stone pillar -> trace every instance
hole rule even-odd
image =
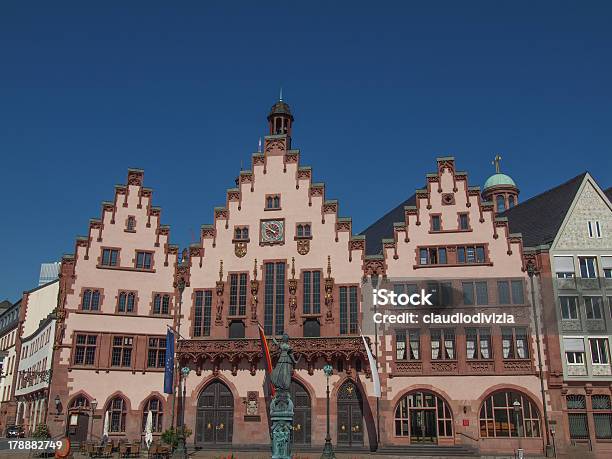
[[[294,411],[291,397],[288,391],[277,391],[270,405],[270,416],[272,423],[271,431],[272,445],[272,459],[291,459],[292,455],[291,453]]]

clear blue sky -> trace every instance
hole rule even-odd
[[[3,1],[0,8],[0,296],[16,300],[23,290],[36,286],[40,262],[56,260],[73,251],[75,235],[86,234],[88,219],[100,215],[100,201],[113,198],[113,185],[124,182],[128,166],[145,168],[145,184],[154,189],[154,202],[162,207],[162,222],[171,225],[171,240],[185,247],[202,224],[213,221],[213,206],[225,204],[225,189],[232,186],[242,160],[246,165],[266,127],[266,116],[281,87],[295,114],[294,146],[302,150],[302,163],[314,167],[314,180],[326,182],[328,197],[340,199],[340,214],[352,217],[357,232],[411,194],[435,168],[435,156],[455,155],[459,169],[468,171],[471,184],[481,185],[492,170],[491,159],[497,151],[504,157],[502,168],[518,182],[522,200],[589,169],[604,188],[610,186],[612,165],[612,10],[609,2],[398,2],[124,2],[35,2]]]

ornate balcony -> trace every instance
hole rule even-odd
[[[248,362],[251,366],[251,374],[255,373],[258,362],[263,359],[263,353],[259,339],[195,339],[179,340],[177,346],[177,357],[183,364],[195,363],[198,372],[204,362],[208,361],[213,363],[217,372],[220,364],[225,361],[231,363],[234,372],[240,362]],[[291,338],[290,341],[294,354],[299,355],[307,362],[309,372],[314,371],[314,363],[319,359],[323,359],[327,362],[342,360],[346,363],[346,372],[350,371],[350,363],[356,359],[367,362],[367,354],[361,337],[357,336],[338,337]],[[280,352],[271,339],[268,339],[271,354],[274,359]],[[363,365],[364,372],[369,373],[369,365]],[[371,346],[370,338],[365,338],[369,346]]]

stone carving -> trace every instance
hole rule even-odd
[[[247,391],[247,397],[245,401],[246,409],[246,416],[258,416],[258,392],[254,391]]]
[[[259,286],[259,282],[257,280],[257,259],[254,260],[253,278],[250,282],[251,298],[251,323],[257,323],[258,290]]]
[[[297,323],[296,315],[297,305],[297,300],[296,296],[297,288],[297,282],[298,282],[295,278],[295,259],[296,258],[292,257],[292,266],[291,270],[292,278],[288,282],[288,287],[290,296],[289,300],[290,318],[290,323],[294,324]]]
[[[235,245],[235,255],[240,258],[243,258],[247,253],[247,243],[245,242],[236,242]]]
[[[328,256],[327,272],[327,276],[324,283],[325,294],[324,301],[327,308],[326,315],[325,319],[326,323],[334,323],[333,310],[333,305],[334,301],[333,294],[334,284],[334,280],[331,276],[331,258],[332,257]]]
[[[310,247],[310,240],[308,239],[298,239],[297,242],[297,250],[300,255],[305,255],[309,253]]]
[[[217,303],[215,323],[217,325],[222,325],[223,323],[222,321],[223,303],[224,284],[223,279],[223,261],[221,260],[220,262],[219,279],[216,283],[216,287]]]

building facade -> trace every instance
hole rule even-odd
[[[153,413],[155,436],[172,425],[177,401],[162,392],[167,326],[180,332],[177,350],[180,366],[191,369],[185,383],[185,422],[192,432],[187,443],[199,448],[269,445],[267,406],[269,396],[257,326],[262,325],[276,354],[272,338],[288,333],[298,360],[291,390],[295,404],[294,441],[296,448],[321,447],[325,441],[326,362],[334,366],[330,379],[332,439],[341,448],[370,450],[426,444],[493,452],[511,452],[519,446],[531,454],[541,452],[548,442],[538,351],[547,350],[533,312],[540,307],[541,293],[531,289],[520,235],[510,233],[507,222],[456,167],[453,157],[437,159],[435,172],[425,175],[426,187],[360,235],[354,234],[351,219],[340,215],[338,202],[327,197],[324,184],[312,181],[312,169],[302,164],[301,152],[292,146],[293,117],[288,105],[281,100],[271,108],[263,150],[253,154],[251,169],[240,172],[236,186],[226,191],[224,205],[214,208],[212,223],[202,226],[199,240],[179,256],[178,247],[169,243],[169,228],[160,222],[161,210],[152,204],[152,191],[144,186],[142,170],[129,169],[127,183],[116,187],[113,201],[103,203],[101,217],[90,221],[88,235],[77,239],[75,253],[62,259],[50,396],[55,405],[46,418],[53,435],[67,433],[74,441],[101,437],[105,413],[109,413],[111,437],[140,438],[148,411]],[[436,295],[451,311],[466,312],[484,309],[495,315],[505,312],[517,318],[513,324],[482,326],[449,325],[410,327],[373,327],[371,289],[383,286],[407,292],[416,287]],[[383,397],[376,399],[360,330],[377,359]],[[506,202],[519,194],[516,186],[503,195]]]
[[[551,401],[551,417],[555,426],[556,442],[559,453],[593,451],[601,457],[608,457],[612,452],[612,374],[610,344],[612,330],[612,206],[609,199],[590,174],[584,173],[559,186],[534,197],[505,214],[510,221],[511,228],[522,233],[529,251],[537,258],[545,293],[544,312],[548,350],[548,376]]]
[[[0,432],[4,433],[7,426],[15,423],[15,419],[16,407],[11,397],[12,393],[15,368],[17,363],[16,356],[16,344],[19,321],[19,314],[21,299],[4,310],[0,316],[0,348],[2,363],[2,372],[0,375]]]

